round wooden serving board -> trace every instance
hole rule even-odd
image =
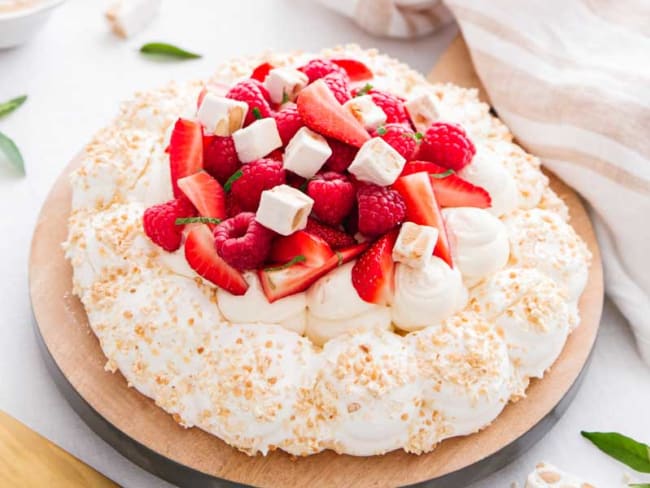
[[[570,336],[562,353],[550,372],[540,381],[533,381],[524,400],[507,406],[494,423],[484,430],[471,436],[446,440],[432,453],[418,456],[399,451],[380,456],[361,458],[326,452],[306,458],[294,459],[282,452],[274,452],[266,457],[249,457],[230,447],[217,438],[196,428],[184,430],[150,399],[128,387],[123,375],[104,372],[105,358],[89,325],[83,306],[72,293],[72,268],[65,259],[61,246],[66,237],[71,198],[68,175],[78,162],[74,161],[64,172],[55,184],[44,204],[34,232],[30,260],[30,289],[37,334],[50,369],[58,385],[74,408],[95,431],[125,456],[150,471],[180,486],[230,486],[224,481],[257,486],[303,486],[388,487],[419,484],[438,487],[462,486],[500,468],[541,438],[565,410],[576,391],[597,334],[603,299],[603,284],[599,250],[588,216],[578,197],[566,186],[551,174],[552,186],[569,204],[572,224],[587,243],[594,257],[586,290],[580,301],[581,324]]]

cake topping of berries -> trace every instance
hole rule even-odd
[[[261,82],[255,79],[247,79],[241,81],[235,85],[227,92],[226,97],[232,99],[241,101],[247,103],[249,108],[244,124],[248,125],[259,118],[270,117],[272,113],[269,93]]]
[[[255,214],[251,212],[242,212],[235,216],[219,223],[214,230],[214,245],[219,256],[230,265],[239,270],[257,269],[265,262],[271,248],[271,242],[276,234],[255,221]]]
[[[371,135],[381,138],[391,146],[409,162],[414,159],[418,149],[418,140],[420,135],[415,133],[408,127],[402,124],[391,123],[378,127]]]
[[[358,229],[363,235],[370,236],[377,236],[382,235],[401,223],[404,219],[406,214],[406,206],[404,201],[400,194],[391,188],[369,184],[359,188],[357,192],[358,210]]]
[[[331,73],[337,73],[342,75],[346,75],[345,70],[331,61],[322,59],[315,59],[310,61],[305,65],[299,68],[298,69],[304,73],[308,78],[310,83],[311,83]]]
[[[304,126],[304,124],[298,112],[297,106],[292,103],[284,105],[281,110],[274,113],[272,117],[276,119],[277,127],[283,145],[286,146],[300,128]]]
[[[393,230],[379,239],[370,246],[353,266],[351,276],[353,285],[361,298],[368,302],[383,305],[390,304],[394,291],[394,262],[392,258],[392,251],[397,238],[397,230]]]
[[[202,169],[203,165],[203,132],[200,123],[195,121],[179,118],[175,124],[171,136],[169,148],[170,164],[170,171],[174,196],[179,197],[181,193],[177,186],[177,180],[186,176],[192,175]]]
[[[306,226],[305,231],[322,239],[333,249],[338,249],[348,247],[356,244],[355,238],[343,231],[336,228],[325,225],[312,218],[309,218]]]
[[[404,100],[388,92],[372,88],[366,92],[372,97],[373,102],[383,110],[387,117],[386,124],[395,123],[402,124],[410,128],[410,119],[404,106]]]
[[[322,78],[322,80],[329,88],[338,102],[343,104],[352,98],[348,83],[348,79],[346,75],[342,75],[338,73],[331,73]]]
[[[203,154],[203,165],[205,170],[223,185],[231,175],[241,166],[241,162],[239,161],[232,136],[225,137],[213,136],[204,137]]]
[[[331,226],[339,225],[348,214],[354,205],[355,197],[355,189],[353,185],[345,175],[333,172],[326,172],[315,176],[310,180],[307,186],[307,193],[314,201],[312,212],[315,217],[322,222]]]
[[[285,171],[283,170],[281,162],[270,159],[263,158],[251,163],[243,165],[241,169],[241,175],[231,183],[230,190],[232,197],[243,211],[255,211],[259,204],[262,192],[285,183]]]
[[[157,245],[169,252],[175,251],[181,247],[183,226],[175,224],[177,219],[190,217],[196,214],[194,207],[186,198],[179,198],[161,204],[155,205],[146,209],[143,216],[143,226],[145,234]]]
[[[419,154],[418,158],[430,161],[453,170],[459,171],[470,163],[476,151],[474,145],[468,137],[463,128],[458,125],[442,122],[436,122],[429,127],[424,135],[420,148]]]
[[[357,153],[358,148],[331,138],[327,141],[333,152],[325,164],[325,169],[341,173],[347,170]]]
[[[331,62],[344,69],[351,81],[361,81],[374,78],[373,72],[362,62],[358,60],[345,58],[345,59],[340,58],[338,59],[332,59]]]

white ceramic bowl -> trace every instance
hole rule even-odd
[[[0,49],[14,47],[22,44],[29,40],[45,23],[49,17],[54,7],[60,5],[65,0],[40,0],[33,6],[22,8],[11,12],[5,13],[0,12]]]

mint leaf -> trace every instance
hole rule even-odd
[[[141,53],[158,55],[166,57],[181,59],[194,59],[203,57],[200,54],[194,53],[168,43],[156,42],[144,44],[140,49]]]
[[[606,433],[602,432],[589,432],[581,431],[581,435],[589,440],[598,448],[605,453],[633,469],[640,472],[646,473],[650,473],[650,446],[623,435],[619,433],[613,432]]]
[[[368,94],[371,89],[372,91],[373,86],[369,83],[366,83],[363,87],[359,89],[355,95],[355,97],[359,97]]]
[[[2,103],[0,103],[0,117],[7,115],[15,110],[19,107],[26,101],[27,97],[28,96],[24,95],[12,99]]]
[[[642,488],[650,488],[650,483],[631,483],[633,484],[628,484],[629,487]]]
[[[284,264],[279,266],[275,267],[266,268],[265,271],[270,272],[283,270],[295,264],[306,261],[306,257],[303,255],[295,255],[291,260]]]
[[[0,133],[0,161],[4,160],[7,162],[22,175],[25,175],[24,161],[20,152],[13,140],[1,132]]]
[[[230,192],[232,187],[232,184],[237,180],[243,175],[243,171],[240,169],[228,178],[224,185],[224,189],[226,192]]]
[[[414,135],[415,140],[417,141],[421,141],[424,137],[424,135],[423,134],[419,132],[415,132]]]
[[[283,91],[283,95],[282,99],[281,104],[284,104],[290,101],[289,95],[285,92],[287,91]]]
[[[441,173],[429,173],[429,175],[435,179],[443,179],[454,174],[455,174],[455,170],[449,169]]]
[[[384,126],[380,126],[376,129],[376,133],[380,136],[382,136],[386,134],[387,132],[386,128]]]
[[[259,107],[255,107],[252,109],[252,113],[255,119],[257,120],[262,119],[262,115],[260,110]]]
[[[342,266],[343,262],[343,255],[341,252],[337,251],[335,251],[335,253],[337,257],[338,261],[337,263],[337,267],[338,267]]]
[[[175,221],[175,225],[182,225],[194,223],[217,224],[221,223],[221,219],[217,218],[207,217],[188,217],[186,218],[177,218]]]

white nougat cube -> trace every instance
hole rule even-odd
[[[305,178],[311,178],[318,172],[331,155],[332,151],[325,138],[319,134],[306,127],[302,127],[296,133],[286,147],[283,159],[283,168]]]
[[[429,127],[440,118],[437,98],[432,94],[427,92],[423,92],[413,97],[405,102],[405,108],[413,124],[419,132],[424,134]]]
[[[405,222],[401,228],[393,248],[392,253],[393,261],[399,262],[411,267],[420,269],[426,266],[432,255],[438,239],[439,234],[438,229],[430,226],[420,225],[410,222]]]
[[[280,137],[275,119],[271,118],[264,118],[255,121],[248,126],[233,133],[233,140],[238,157],[242,163],[248,163],[264,157],[276,149],[282,146],[282,142]]]
[[[197,113],[197,117],[199,121],[208,132],[224,137],[229,136],[242,127],[248,111],[248,105],[244,102],[234,100],[208,92],[203,99]]]
[[[306,227],[308,217],[312,209],[314,203],[313,199],[297,189],[287,185],[280,185],[262,192],[260,203],[256,213],[256,220],[264,226],[282,235],[287,236]]]
[[[382,186],[388,186],[395,182],[401,173],[406,162],[405,158],[381,138],[375,137],[367,141],[362,145],[348,169],[357,179],[362,181],[376,184]]]
[[[126,38],[133,36],[144,29],[158,13],[161,4],[161,0],[118,0],[111,3],[106,11],[106,17],[114,33],[121,37]]]
[[[277,104],[283,103],[283,101],[293,101],[301,90],[308,84],[308,77],[302,72],[292,68],[277,68],[270,70],[264,81],[264,85],[268,92],[272,101]]]
[[[379,106],[375,104],[370,95],[362,95],[364,96],[355,97],[344,103],[343,107],[347,110],[368,130],[373,130],[386,123],[387,117],[384,111]]]

